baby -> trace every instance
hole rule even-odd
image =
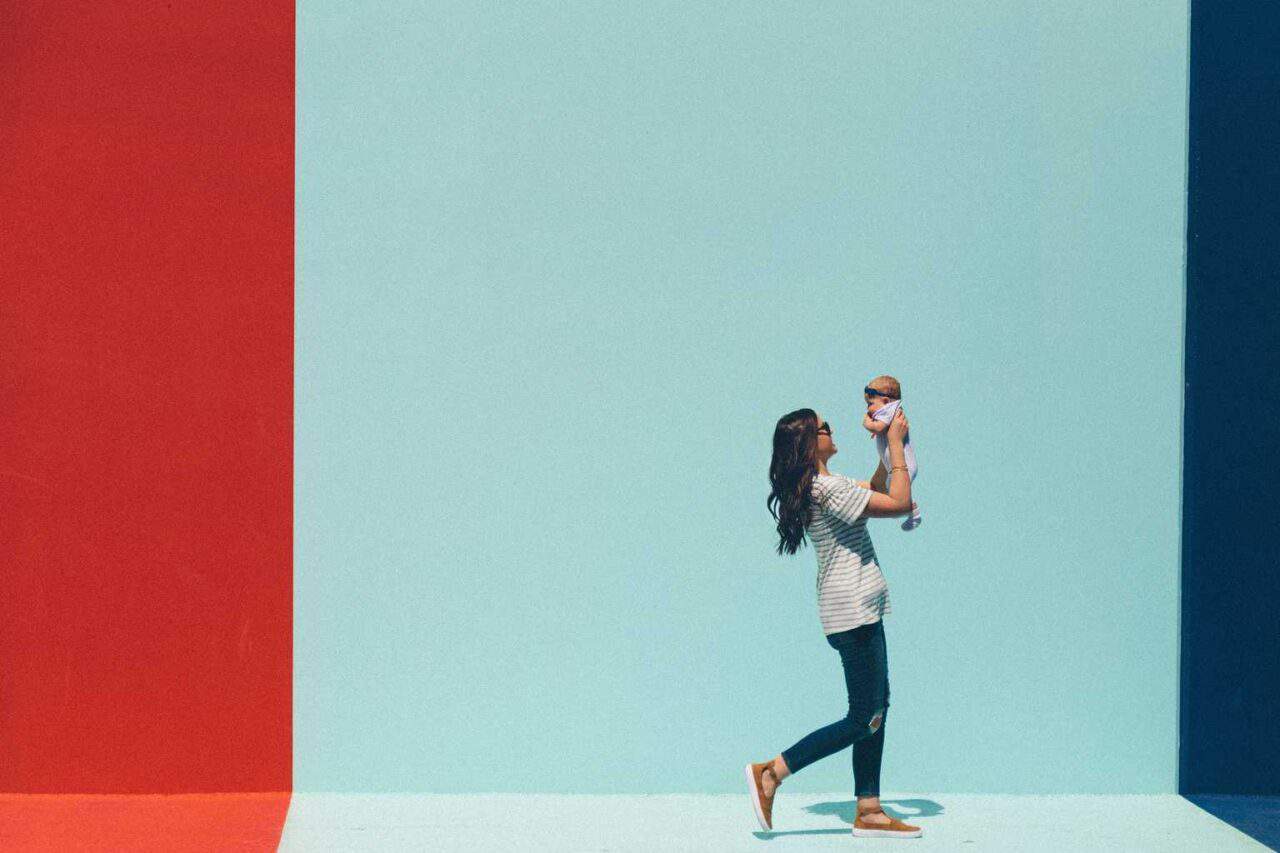
[[[901,391],[899,382],[891,376],[883,375],[871,380],[863,390],[867,409],[863,424],[875,440],[879,456],[890,479],[893,475],[886,433],[890,423],[901,405]],[[914,485],[917,472],[914,452],[909,435],[904,438],[904,455],[909,477]],[[914,530],[922,521],[917,504],[913,503],[912,514],[905,519],[901,525],[903,530]]]

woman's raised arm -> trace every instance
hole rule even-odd
[[[896,413],[887,433],[888,446],[891,464],[896,469],[902,469],[903,476],[892,476],[888,494],[873,490],[863,514],[869,517],[896,517],[908,515],[912,512],[911,482],[906,470],[904,448],[904,440],[908,424],[904,413],[901,409]],[[885,471],[882,462],[877,471],[877,475]]]

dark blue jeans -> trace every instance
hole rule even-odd
[[[794,773],[811,763],[853,745],[853,766],[855,793],[858,797],[879,796],[880,772],[889,695],[886,644],[882,620],[827,636],[827,642],[840,653],[848,696],[849,710],[844,718],[814,731],[781,753],[790,772]]]

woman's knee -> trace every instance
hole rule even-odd
[[[873,734],[879,730],[883,722],[887,707],[880,707],[868,712],[865,708],[851,709],[845,719],[849,724],[855,739]]]
[[[883,722],[885,709],[879,709],[872,717],[869,723],[870,732],[874,734],[879,729]]]

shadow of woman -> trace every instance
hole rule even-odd
[[[884,813],[908,822],[925,817],[936,817],[943,812],[942,803],[937,803],[930,799],[882,799],[881,804],[884,808]],[[817,803],[803,808],[812,815],[834,815],[851,826],[858,814],[858,799],[834,799],[824,803]],[[787,835],[844,835],[849,829],[815,829],[813,830],[785,830],[768,833],[757,831],[750,834],[763,841]]]
[[[914,819],[928,818],[943,814],[944,810],[943,805],[932,800],[916,798],[904,798],[900,799],[881,799],[881,804],[887,814],[909,822]],[[857,800],[846,800],[819,802],[805,807],[806,812],[817,815],[832,815],[837,817],[851,826],[856,818]],[[752,832],[756,837],[765,840],[776,837],[800,835],[826,835],[848,833],[848,828],[842,829],[815,829],[784,831],[758,831]]]
[[[880,802],[886,813],[908,822],[917,818],[922,819],[936,816],[944,813],[944,806],[932,800],[915,798],[889,799],[882,798]],[[835,815],[851,825],[856,818],[857,808],[857,800],[848,800],[821,802],[805,807],[806,811],[813,814],[828,815]]]

